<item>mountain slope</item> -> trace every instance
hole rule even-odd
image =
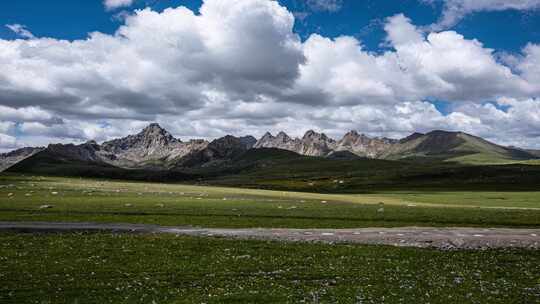
[[[42,174],[54,174],[77,175],[82,172],[91,171],[97,171],[114,168],[114,166],[102,161],[100,156],[98,156],[99,146],[94,142],[90,142],[80,145],[66,144],[68,145],[58,144],[51,144],[46,149],[42,150],[10,167],[7,171],[12,172],[20,172]]]
[[[159,181],[169,180],[180,181],[197,179],[194,175],[176,171],[166,170],[129,169],[117,167],[102,160],[101,147],[91,140],[90,142],[80,145],[75,145],[71,144],[65,145],[50,145],[46,148],[34,154],[15,164],[6,170],[7,172],[62,176],[93,177],[132,180]]]
[[[204,149],[192,151],[192,152],[178,159],[174,165],[175,169],[184,168],[188,168],[204,166],[218,166],[237,157],[250,149],[252,145],[253,141],[245,137],[240,138],[229,135],[218,139],[217,139],[208,144]]]
[[[452,132],[436,130],[425,134],[415,134],[406,138],[391,146],[381,157],[386,159],[433,160],[441,160],[466,163],[501,163],[518,160],[531,159],[536,156],[521,150],[500,146],[475,136],[461,132]]]
[[[254,148],[276,148],[291,151],[302,155],[311,156],[316,156],[321,157],[326,156],[336,149],[336,141],[330,138],[323,133],[318,133],[309,129],[301,139],[289,137],[285,132],[280,132],[275,138],[271,133],[266,133],[254,146]]]
[[[301,141],[298,139],[293,139],[284,132],[279,132],[275,137],[271,133],[267,132],[263,137],[261,137],[253,147],[257,149],[264,148],[273,148],[291,151],[294,152],[299,153],[301,149]]]
[[[392,139],[384,138],[371,138],[363,134],[359,134],[355,131],[349,131],[337,144],[336,151],[348,151],[356,155],[371,158],[379,158],[393,145],[397,143],[397,141]]]
[[[282,131],[277,136],[267,133],[255,144],[253,148],[274,148],[292,151],[301,155],[327,157],[332,155],[339,156],[338,152],[348,152],[360,157],[379,159],[400,160],[398,159],[425,161],[448,161],[468,163],[507,163],[513,161],[538,158],[533,153],[519,149],[500,146],[475,136],[461,132],[451,132],[436,130],[426,134],[414,133],[400,140],[385,138],[372,138],[354,131],[349,131],[341,140],[336,141],[328,137],[323,133],[317,133],[309,130],[302,138],[292,138]]]
[[[137,134],[105,142],[100,145],[93,140],[81,145],[63,144],[50,145],[46,148],[27,148],[0,155],[0,168],[12,167],[9,171],[40,172],[52,171],[78,173],[82,168],[137,169],[151,171],[187,172],[202,168],[216,168],[221,166],[225,168],[242,167],[246,162],[240,158],[251,149],[278,149],[292,153],[271,153],[267,151],[262,154],[285,156],[295,160],[297,155],[325,158],[329,161],[358,160],[366,158],[390,160],[400,160],[428,162],[450,162],[470,164],[503,164],[538,158],[532,151],[509,147],[500,146],[475,136],[461,132],[433,131],[426,134],[416,133],[400,140],[384,138],[372,138],[354,131],[349,132],[341,139],[337,141],[321,133],[310,130],[301,138],[292,138],[282,131],[277,136],[267,133],[257,141],[252,136],[238,137],[228,135],[210,142],[203,140],[192,140],[184,143],[156,124],[151,124]],[[243,164],[234,164],[239,161]]]
[[[103,155],[110,154],[114,155],[114,158],[107,157],[103,158],[115,166],[130,168],[135,168],[154,167],[163,168],[167,167],[167,163],[183,157],[195,151],[201,150],[207,147],[208,142],[204,140],[193,140],[184,143],[180,140],[175,138],[167,131],[155,123],[150,125],[137,134],[106,142],[101,145]]]
[[[6,153],[0,154],[0,172],[25,159],[45,149],[44,147],[39,147],[35,148],[29,147],[19,149]]]
[[[540,150],[526,149],[527,150],[522,150],[526,152],[527,152],[527,153],[535,156],[540,158]],[[516,149],[521,150],[523,149],[516,148]]]
[[[255,144],[256,139],[251,136],[237,138],[229,135],[215,140],[210,143],[204,140],[192,140],[188,142],[183,142],[176,138],[156,124],[151,124],[139,133],[122,138],[108,141],[99,146],[94,140],[81,145],[67,144],[52,144],[16,164],[10,171],[15,172],[23,172],[48,173],[77,175],[91,171],[107,171],[123,169],[139,169],[147,171],[165,171],[178,172],[179,169],[215,165],[231,160],[248,150]]]

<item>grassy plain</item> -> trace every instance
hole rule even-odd
[[[345,228],[387,226],[478,226],[501,227],[540,227],[540,191],[451,191],[429,190],[396,191],[390,190],[373,192],[369,194],[327,194],[201,186],[173,184],[115,181],[107,180],[30,176],[5,174],[0,176],[0,221],[83,221],[141,223],[186,226],[223,227]]]
[[[374,246],[308,244],[230,240],[215,238],[195,238],[164,235],[61,234],[37,235],[0,233],[0,303],[277,303],[536,303],[540,302],[540,253],[530,250],[440,251],[436,250]]]
[[[453,251],[340,244],[287,243],[162,235],[92,234],[28,234],[0,233],[0,303],[352,303],[540,303],[540,253],[536,250],[469,250]],[[276,188],[298,189],[302,192],[234,188],[163,183],[129,182],[116,180],[1,174],[0,179],[0,221],[82,221],[140,223],[183,226],[226,227],[341,228],[387,226],[435,226],[540,227],[540,193],[532,188],[520,191],[468,190],[447,188],[375,189],[353,193],[355,180],[330,174],[319,180],[306,176],[280,180],[278,175],[252,180],[270,187],[276,182]],[[321,187],[335,193],[310,193]],[[242,184],[251,179],[246,175],[241,178]],[[220,179],[225,184],[232,180]]]

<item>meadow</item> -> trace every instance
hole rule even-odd
[[[540,299],[540,253],[531,250],[438,251],[440,250],[340,244],[287,243],[232,240],[216,238],[198,238],[164,235],[92,234],[22,234],[0,233],[0,303],[277,303],[520,303],[538,303]]]
[[[231,228],[260,227],[287,228],[340,228],[420,226],[533,227],[540,227],[540,191],[446,191],[424,190],[398,191],[390,190],[364,194],[329,194],[232,188],[175,184],[132,182],[92,179],[13,175],[3,174],[0,178],[0,221],[78,221],[144,223],[150,224]]]
[[[370,303],[536,303],[540,301],[540,254],[537,250],[515,249],[461,250],[443,250],[345,244],[295,243],[167,235],[94,233],[32,234],[1,232],[0,237],[0,303]],[[290,228],[339,228],[421,226],[540,227],[540,193],[536,191],[462,191],[448,189],[374,190],[367,193],[348,193],[346,182],[324,181],[343,188],[345,193],[317,193],[178,184],[14,174],[1,174],[0,179],[0,221],[42,221],[140,223],[179,226],[235,228],[257,227]],[[318,182],[297,180],[292,183],[308,189]]]

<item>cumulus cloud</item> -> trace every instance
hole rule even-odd
[[[536,10],[540,8],[540,0],[444,0],[444,7],[442,15],[439,21],[430,28],[433,30],[442,30],[453,26],[466,16],[475,12],[488,11],[520,10]],[[439,0],[422,0],[425,2],[434,2]]]
[[[172,8],[159,12],[148,9],[135,11],[114,34],[90,33],[87,39],[70,41],[47,38],[0,40],[0,120],[12,126],[0,130],[4,137],[0,149],[24,144],[39,145],[48,142],[84,141],[90,139],[105,140],[135,132],[149,122],[157,121],[183,139],[194,137],[212,138],[229,134],[252,134],[258,137],[268,130],[275,131],[284,130],[296,136],[312,128],[321,130],[338,137],[347,129],[357,129],[368,134],[401,137],[411,132],[438,129],[462,130],[503,142],[510,137],[526,146],[536,146],[540,136],[533,129],[538,127],[538,110],[540,48],[532,43],[514,58],[512,68],[496,60],[491,50],[483,46],[480,41],[467,39],[455,31],[424,33],[404,15],[392,16],[385,21],[386,38],[384,52],[372,53],[365,50],[357,38],[346,36],[330,38],[315,34],[303,42],[293,31],[294,15],[276,1],[258,0],[205,0],[198,14],[184,7]],[[429,100],[447,100],[453,105],[450,114],[442,114]],[[502,118],[516,126],[508,130],[489,115]]]
[[[516,65],[518,70],[522,73],[524,78],[528,80],[531,83],[540,83],[540,45],[536,44],[529,44],[523,49],[524,57],[522,60],[518,60]]]
[[[478,40],[468,40],[458,33],[451,31],[423,35],[403,14],[388,18],[385,29],[388,34],[387,42],[392,49],[381,55],[375,55],[362,50],[361,42],[352,37],[340,37],[333,40],[313,34],[304,44],[304,50],[308,63],[301,66],[301,73],[298,83],[298,92],[313,92],[319,90],[322,96],[328,96],[324,102],[341,104],[376,103],[390,103],[426,99],[434,99],[452,101],[478,101],[493,100],[502,96],[520,97],[527,96],[535,90],[534,83],[529,83],[519,75],[513,74],[510,68],[495,61],[492,50],[485,48]],[[531,46],[529,53],[534,57]],[[535,67],[536,62],[530,64]]]
[[[38,107],[32,107],[14,108],[0,105],[0,121],[18,121],[16,122],[32,121],[41,122],[47,124],[58,124],[62,123],[62,119],[53,115],[53,114]]]
[[[122,7],[128,7],[132,5],[134,1],[135,0],[104,0],[103,4],[107,10],[113,10]]]
[[[186,8],[168,9],[161,13],[147,9],[138,11],[112,36],[93,32],[87,40],[69,41],[50,39],[20,40],[12,41],[0,40],[0,61],[4,68],[0,80],[0,102],[9,106],[40,106],[50,99],[49,109],[75,115],[114,118],[134,117],[151,119],[153,114],[180,113],[200,107],[209,102],[209,96],[225,94],[235,99],[253,100],[262,94],[275,94],[291,84],[298,75],[298,66],[304,59],[298,37],[291,31],[295,19],[287,10],[272,1],[207,1],[201,9],[201,15],[196,15]]]

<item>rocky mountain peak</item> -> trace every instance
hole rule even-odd
[[[385,138],[372,138],[364,134],[360,134],[356,131],[353,130],[344,135],[344,136],[337,144],[337,151],[348,151],[353,153],[359,156],[365,157],[376,158],[389,149],[395,142],[392,140]]]
[[[403,143],[410,141],[415,140],[425,135],[422,133],[416,132],[406,137],[401,139],[400,142]]]
[[[137,135],[146,139],[162,139],[168,142],[176,141],[176,140],[168,131],[163,128],[157,123],[151,123]]]
[[[266,132],[261,138],[261,140],[266,140],[273,139],[274,137],[270,132]]]
[[[236,144],[240,143],[240,139],[234,136],[230,135],[226,135],[226,136],[216,139],[209,144],[213,146],[218,145],[225,145]]]
[[[143,129],[144,130],[165,130],[158,124],[160,123],[150,123],[148,126]]]
[[[517,149],[500,146],[466,133],[437,130],[425,134],[414,133],[405,138],[398,140],[381,137],[370,137],[353,130],[345,134],[341,140],[337,141],[313,130],[308,130],[302,138],[292,138],[282,131],[275,137],[268,132],[258,141],[252,136],[237,137],[228,135],[210,142],[203,140],[191,140],[184,143],[174,137],[157,123],[152,123],[137,134],[105,142],[101,145],[92,140],[80,145],[68,144],[52,144],[45,148],[25,148],[0,155],[0,171],[39,153],[38,157],[63,161],[74,161],[126,168],[164,169],[200,166],[211,166],[223,164],[236,159],[252,148],[269,148],[287,150],[303,155],[323,157],[345,160],[352,160],[362,157],[382,159],[393,159],[427,157],[446,157],[464,152],[475,154],[487,151],[504,159],[534,159],[540,157],[539,151]]]
[[[101,147],[97,144],[93,145],[91,141],[86,143],[78,145],[72,144],[49,144],[46,149],[49,154],[58,155],[67,159],[89,162],[99,161],[99,157],[97,153]]]
[[[244,136],[239,138],[242,143],[247,149],[251,149],[257,142],[257,139],[254,137],[250,135],[246,136]]]
[[[344,145],[350,145],[354,144],[360,140],[366,137],[365,135],[361,134],[354,130],[351,130],[343,136],[343,137],[340,141],[341,144]]]
[[[105,142],[101,146],[100,156],[107,161],[112,159],[115,165],[119,165],[123,167],[137,167],[150,161],[155,162],[168,162],[184,156],[189,153],[203,149],[209,144],[205,141],[192,141],[184,143],[170,134],[169,132],[156,123],[152,123],[136,134]]]
[[[253,148],[277,148],[287,150],[295,151],[296,149],[295,145],[295,141],[290,138],[286,133],[282,131],[275,137],[270,133],[268,132],[258,141],[253,145]]]
[[[312,130],[308,130],[305,134],[301,141],[300,154],[308,155],[313,156],[325,156],[329,154],[335,147],[335,140],[329,138],[323,133],[318,133]]]
[[[303,140],[309,140],[328,141],[334,141],[334,140],[327,137],[326,134],[322,133],[318,133],[312,130],[308,130],[303,137]]]
[[[160,150],[167,146],[180,144],[181,141],[173,137],[169,132],[164,129],[157,123],[152,123],[137,134],[114,140],[103,143],[104,148],[109,151],[122,151],[134,149],[155,149]]]
[[[83,144],[86,145],[84,146],[90,147],[96,150],[98,150],[100,147],[98,143],[94,140],[90,140]]]
[[[351,138],[356,138],[360,136],[360,135],[356,130],[352,130],[348,132],[344,135],[344,137]]]
[[[282,142],[287,142],[291,140],[291,139],[285,132],[281,131],[280,131],[276,137],[276,139],[277,139]]]
[[[316,136],[321,135],[319,134],[313,130],[309,130],[304,134],[303,139],[312,138]]]

